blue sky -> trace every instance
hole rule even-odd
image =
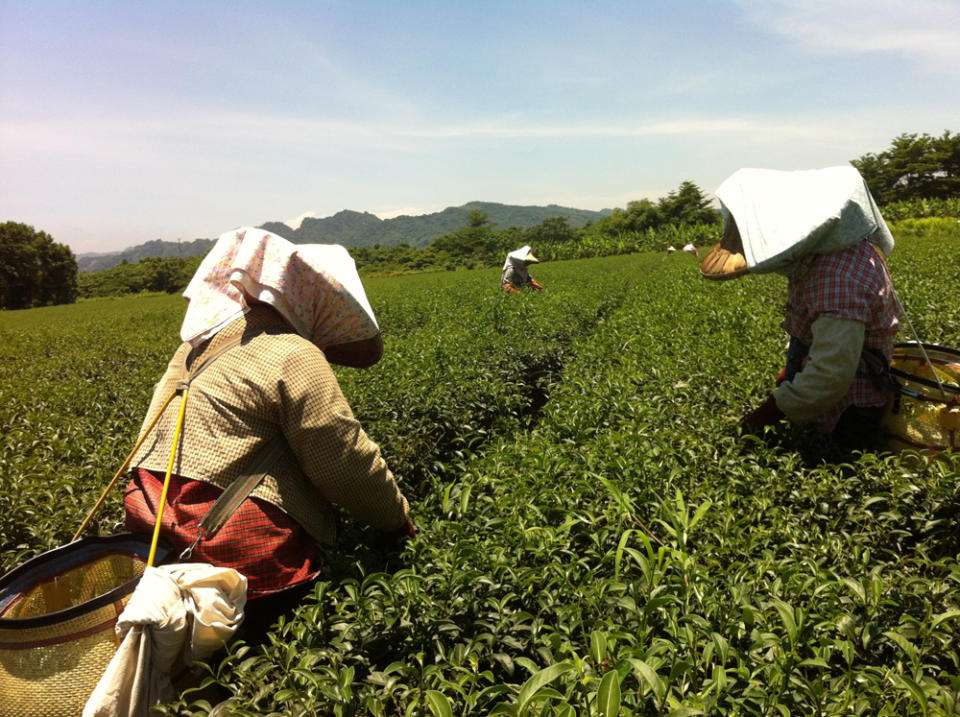
[[[572,2],[338,1],[290,2],[60,2],[0,0],[0,219],[29,223],[79,252],[117,250],[153,239],[210,238],[237,226],[354,209],[385,217],[435,211],[474,200],[598,209],[661,196],[688,179],[710,193],[738,167],[808,169],[845,163],[867,152],[880,152],[901,132],[960,132],[960,0],[825,0]]]

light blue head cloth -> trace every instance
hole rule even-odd
[[[795,262],[815,255],[839,251],[867,239],[887,256],[893,251],[894,240],[864,180],[853,166],[838,166],[818,170],[786,171],[747,168],[739,170],[726,179],[715,192],[720,202],[725,228],[734,218],[740,235],[748,271],[757,274],[782,271]]]

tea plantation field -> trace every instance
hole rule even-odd
[[[505,296],[498,291],[499,269],[406,276],[365,281],[385,335],[386,357],[370,371],[337,370],[345,394],[403,484],[420,533],[400,554],[385,553],[373,532],[346,522],[338,547],[325,551],[326,577],[292,619],[277,626],[264,646],[235,645],[209,665],[210,677],[233,695],[232,713],[250,715],[915,715],[960,714],[960,456],[865,454],[843,462],[820,461],[821,441],[801,430],[787,430],[778,446],[737,440],[736,421],[767,394],[781,366],[784,336],[779,327],[787,280],[771,275],[715,284],[701,279],[694,256],[635,255],[545,263],[532,272],[548,292]],[[5,571],[35,553],[67,541],[133,443],[152,388],[176,345],[183,299],[151,295],[0,314],[0,560]],[[902,299],[924,341],[960,347],[960,225],[954,220],[917,220],[892,226],[899,243],[889,264]],[[99,519],[97,530],[110,533],[121,516],[119,490]],[[205,714],[210,706],[188,694],[168,711]]]

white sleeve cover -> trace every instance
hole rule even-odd
[[[866,326],[858,320],[820,316],[811,326],[813,337],[809,352],[809,360],[792,381],[785,382],[772,393],[778,408],[793,422],[803,424],[816,420],[838,403],[845,395],[855,379],[861,356]]]

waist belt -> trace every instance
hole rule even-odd
[[[899,386],[892,376],[890,370],[890,363],[882,351],[864,346],[860,358],[860,362],[856,376],[869,379],[876,389],[882,391],[898,390]],[[792,381],[796,374],[802,372],[803,362],[809,353],[810,346],[795,337],[791,337],[788,347],[784,380]]]

